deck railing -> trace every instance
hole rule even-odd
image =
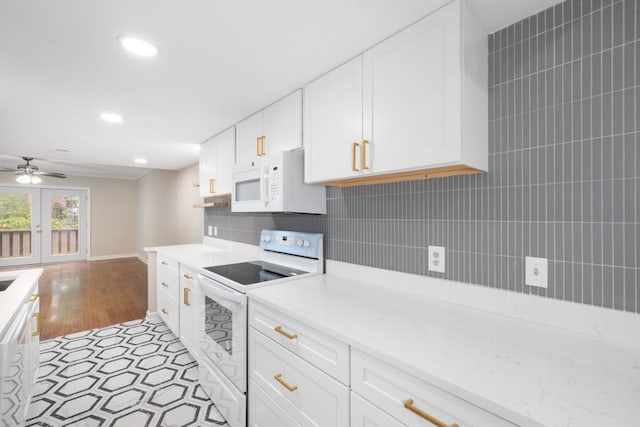
[[[32,252],[31,243],[31,230],[4,230],[0,229],[0,258],[19,257],[30,256]],[[51,243],[51,252],[53,255],[78,253],[78,229],[59,229],[57,230],[52,230]]]

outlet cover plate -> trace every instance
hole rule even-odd
[[[526,285],[544,288],[548,288],[548,260],[545,258],[527,257],[525,259],[525,281]]]
[[[208,236],[213,236],[213,226],[209,225],[207,228],[207,232]]]
[[[428,246],[428,270],[434,272],[445,273],[445,247],[441,246]]]

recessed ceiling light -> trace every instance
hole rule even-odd
[[[104,121],[111,123],[122,123],[124,118],[120,115],[116,113],[110,112],[104,112],[100,114],[100,118]]]
[[[137,158],[133,161],[137,164],[145,164],[147,163],[147,159],[143,158]]]
[[[146,41],[136,37],[124,35],[120,35],[117,39],[120,45],[126,50],[131,53],[135,55],[146,57],[155,57],[158,51],[156,47],[150,43]]]

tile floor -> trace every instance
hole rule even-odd
[[[37,384],[29,408],[27,426],[120,427],[228,426],[198,382],[198,366],[186,349],[164,323],[159,320],[138,320],[69,335],[42,342],[40,350],[41,362]]]

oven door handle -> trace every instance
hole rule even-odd
[[[213,280],[203,275],[199,274],[198,276],[199,280],[199,283],[203,285],[205,293],[209,293],[214,295],[220,298],[225,300],[230,301],[239,305],[246,305],[246,296],[243,294],[229,290],[230,291],[224,290],[225,286],[216,282]]]

